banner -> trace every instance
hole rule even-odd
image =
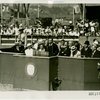
[[[80,9],[79,5],[75,5],[74,8],[74,13],[76,14],[80,13]]]

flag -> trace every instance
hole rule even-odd
[[[75,15],[76,14],[80,13],[80,6],[79,5],[75,5],[73,8],[74,10]]]
[[[5,5],[2,5],[2,11],[4,12],[6,9]]]
[[[8,12],[9,10],[9,6],[7,5],[2,5],[2,11],[4,12]]]

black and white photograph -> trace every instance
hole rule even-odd
[[[92,91],[87,93],[87,95],[96,95],[100,96],[100,38],[100,3],[54,3],[49,1],[48,3],[0,3],[0,92],[5,91],[24,92],[45,91],[50,92],[77,91]],[[92,92],[96,90],[98,92]]]

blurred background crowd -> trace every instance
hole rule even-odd
[[[31,36],[32,35],[48,36],[50,35],[53,36],[100,36],[99,24],[98,22],[93,20],[91,21],[85,20],[85,22],[82,21],[84,20],[78,19],[74,26],[72,21],[68,21],[68,24],[66,25],[60,25],[62,24],[58,22],[56,18],[55,22],[56,23],[54,23],[50,26],[43,27],[41,21],[38,20],[38,22],[37,20],[34,26],[30,25],[31,26],[26,26],[21,23],[12,23],[12,24],[8,26],[7,24],[0,24],[0,35],[19,35],[21,30],[23,30],[23,33]]]

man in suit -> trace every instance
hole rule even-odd
[[[94,42],[92,46],[92,57],[95,58],[100,58],[100,46],[99,48],[98,42]]]
[[[92,48],[91,50],[89,41],[85,41],[83,48],[81,50],[81,56],[84,57],[91,57],[92,55]]]
[[[57,56],[59,52],[59,50],[57,44],[53,42],[53,39],[49,39],[49,44],[48,48],[49,56]]]

